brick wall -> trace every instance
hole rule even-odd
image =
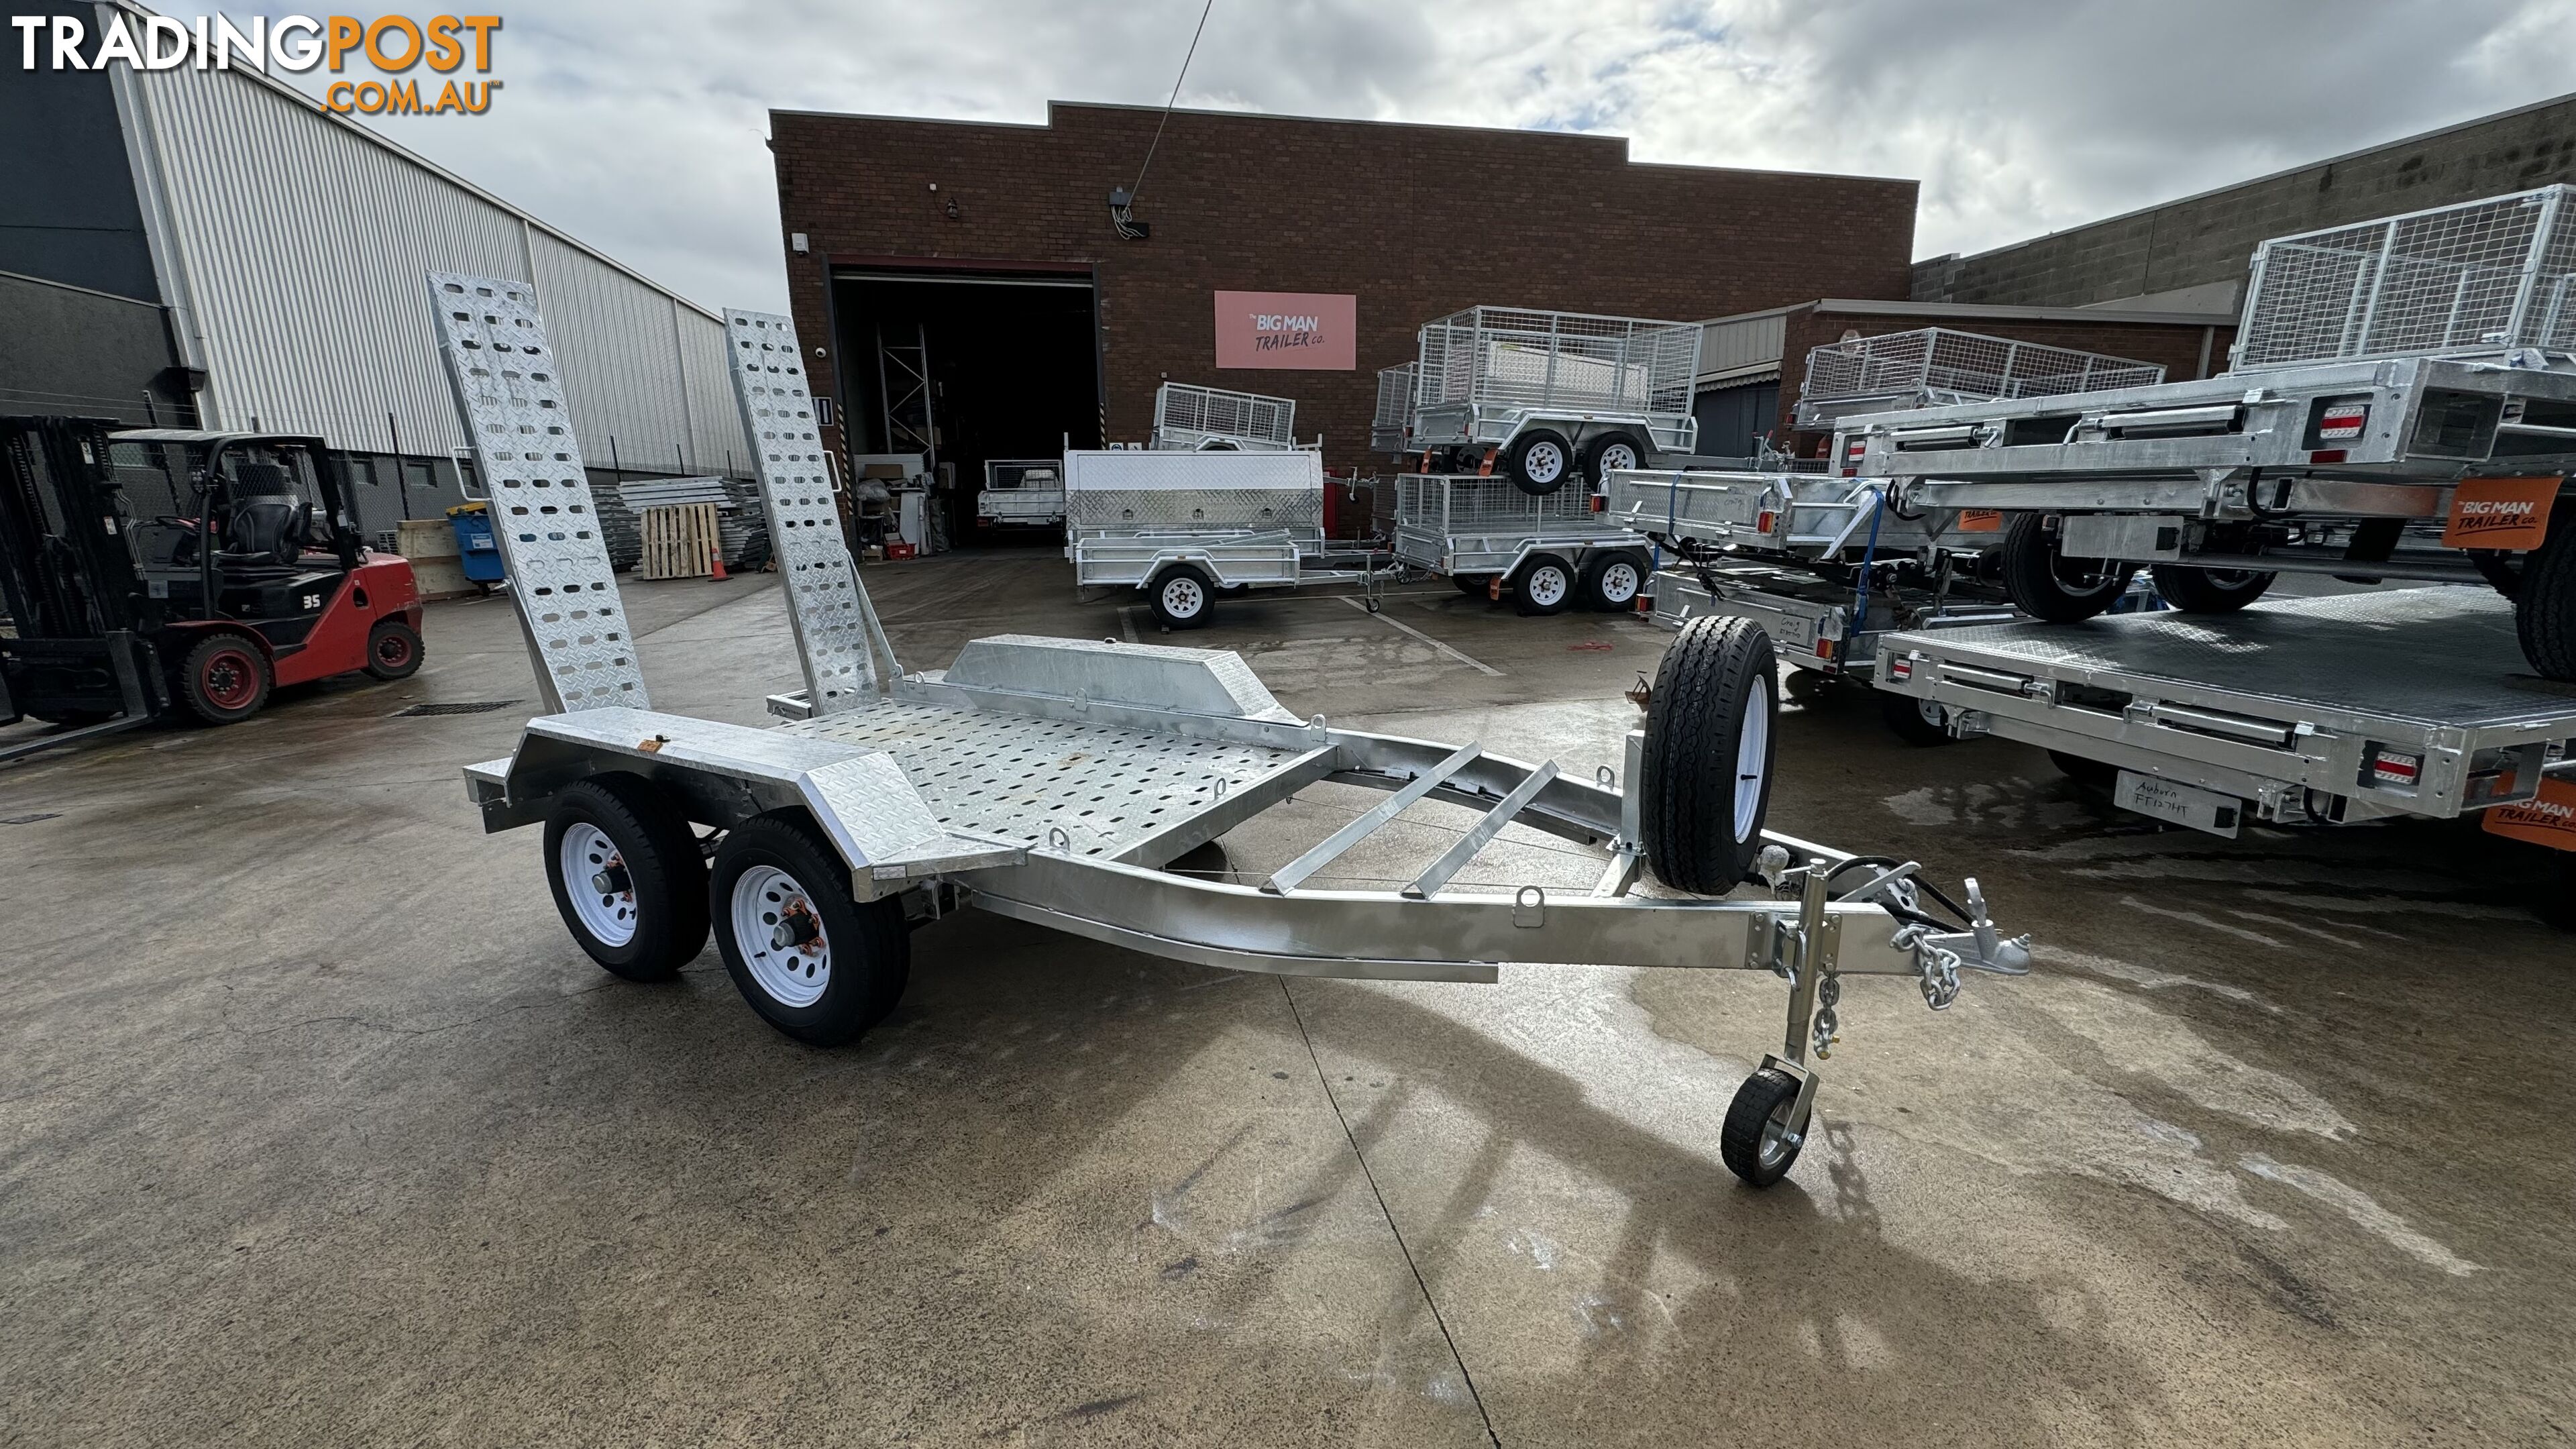
[[[1915,270],[1914,300],[2066,307],[2244,279],[2254,246],[2268,238],[2576,180],[2576,96],[2570,96],[1986,253],[1929,259]]]
[[[1295,397],[1299,435],[1325,434],[1328,466],[1363,465],[1378,368],[1410,359],[1422,321],[1479,302],[1693,321],[1825,296],[1901,299],[1908,290],[1916,182],[1630,163],[1622,139],[1186,111],[1173,114],[1134,211],[1153,236],[1124,242],[1110,229],[1105,193],[1132,180],[1161,114],[1153,109],[1055,104],[1045,127],[772,112],[783,233],[807,232],[813,255],[786,257],[794,313],[803,338],[825,339],[824,270],[829,256],[1090,264],[1098,275],[1109,438],[1142,440],[1160,377]],[[1358,368],[1350,373],[1215,369],[1211,294],[1216,289],[1351,293],[1359,298]]]

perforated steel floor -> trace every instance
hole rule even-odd
[[[887,701],[866,709],[786,724],[780,729],[795,735],[883,750],[897,761],[946,827],[986,837],[1041,844],[1050,825],[1065,829],[1077,854],[1113,856],[1215,804],[1222,792],[1240,791],[1297,758],[1296,751],[1191,740],[1171,735]]]
[[[2171,612],[2101,617],[2075,625],[2015,624],[1946,630],[1903,637],[1939,656],[1982,656],[1998,665],[2065,678],[2099,677],[2173,680],[2284,701],[2324,703],[2350,710],[2434,724],[2496,724],[2576,712],[2576,687],[2534,677],[2518,646],[2512,604],[2487,590],[2462,587],[2391,591],[2260,603],[2232,616]]]

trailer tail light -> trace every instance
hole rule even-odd
[[[1912,658],[1894,658],[1889,661],[1888,674],[1890,681],[1901,683],[1910,680],[1914,666]]]
[[[2407,789],[2414,789],[2420,781],[2423,756],[2377,747],[2371,753],[2367,783]]]
[[[1858,465],[1866,455],[1866,439],[1855,438],[1847,443],[1844,450],[1842,476],[1849,477],[1857,476]]]
[[[1766,536],[1774,533],[1778,527],[1780,516],[1775,510],[1764,509],[1757,517],[1756,528],[1758,533]]]
[[[2367,403],[2338,403],[2327,405],[2319,418],[2317,437],[2321,441],[2348,441],[2358,439],[2366,428],[2369,412]]]
[[[1814,654],[1821,660],[1831,661],[1835,654],[1835,641],[1828,638],[1819,638],[1814,644]]]
[[[1606,495],[1596,494],[1589,498],[1589,511],[1596,513],[1606,512]]]

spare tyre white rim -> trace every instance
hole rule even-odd
[[[1759,828],[1764,776],[1768,759],[1768,736],[1772,704],[1770,680],[1758,677],[1748,694],[1744,716],[1739,726],[1734,799],[1734,838],[1739,842],[1750,840]]]
[[[1609,603],[1622,604],[1632,601],[1641,585],[1638,572],[1633,564],[1623,559],[1612,563],[1604,569],[1601,578],[1602,595]]]
[[[1550,564],[1531,569],[1525,586],[1532,602],[1541,606],[1552,606],[1564,599],[1568,591],[1568,582],[1564,572],[1560,567]]]
[[[1543,484],[1557,480],[1564,471],[1565,461],[1563,450],[1553,442],[1541,441],[1530,446],[1523,454],[1523,470],[1531,481]]]
[[[827,932],[811,896],[791,874],[770,865],[753,865],[737,878],[731,896],[730,924],[735,944],[747,969],[765,994],[786,1007],[807,1007],[821,998],[831,982],[831,952]]]
[[[565,892],[584,931],[605,947],[621,947],[632,941],[637,931],[637,907],[631,879],[621,853],[607,834],[590,822],[577,822],[566,828],[558,847],[558,862]]]
[[[1161,600],[1164,610],[1174,618],[1192,618],[1205,606],[1205,594],[1195,579],[1184,576],[1174,578],[1166,582],[1161,591]]]

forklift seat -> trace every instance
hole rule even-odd
[[[289,496],[258,496],[243,498],[234,508],[224,530],[224,555],[289,567],[297,563],[310,534],[311,504]]]

